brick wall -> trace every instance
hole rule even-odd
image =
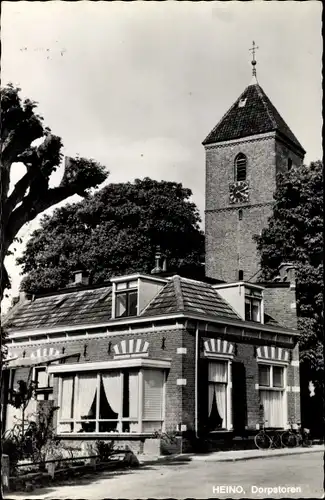
[[[238,270],[243,270],[244,274],[244,280],[248,280],[253,277],[260,267],[259,262],[259,258],[253,236],[260,234],[272,212],[272,206],[267,204],[262,206],[252,206],[242,207],[242,220],[239,219],[239,209],[236,207],[206,213],[206,270],[207,276],[230,282],[238,281]]]
[[[264,299],[265,313],[273,317],[281,326],[289,328],[296,329],[297,327],[296,298],[295,287],[290,287],[290,283],[259,283],[265,288],[263,293],[264,295]]]
[[[298,166],[302,165],[303,161],[303,157],[295,152],[287,145],[282,142],[283,141],[276,140],[275,146],[276,150],[276,167],[277,173],[286,173],[288,169],[288,158],[292,159],[292,166]]]
[[[81,353],[80,363],[108,360],[113,358],[113,345],[127,338],[141,338],[149,342],[149,353],[152,358],[171,358],[171,368],[168,372],[166,391],[166,432],[175,431],[179,424],[185,424],[189,432],[195,430],[195,329],[180,328],[176,330],[166,330],[162,332],[153,332],[130,334],[119,334],[105,338],[86,338],[82,340],[69,339],[58,342],[54,341],[46,346],[60,349],[65,348],[65,354]],[[233,386],[232,392],[233,424],[236,432],[242,431],[245,427],[254,428],[259,421],[259,400],[257,387],[258,379],[258,368],[253,345],[237,343],[237,353],[232,362]],[[203,337],[200,342],[199,376],[198,383],[198,416],[199,430],[206,426],[208,415],[208,361],[203,355],[202,342],[210,337]],[[288,413],[293,420],[297,421],[300,413],[299,404],[299,393],[290,390],[288,394]],[[299,385],[299,367],[293,365],[288,367],[288,383],[290,387]],[[24,348],[27,357],[30,352],[35,350],[41,345],[36,343]],[[28,369],[19,369],[16,373],[18,377],[28,376]],[[58,383],[54,382],[53,394],[55,405],[57,401]],[[292,360],[298,360],[298,351],[296,347],[292,354]],[[177,348],[185,348],[187,352],[177,353]],[[177,381],[186,381],[186,385],[179,385]],[[84,346],[87,342],[88,347],[84,357]],[[134,452],[138,450],[138,444],[134,444]],[[111,342],[111,352],[108,352],[109,342]]]
[[[303,158],[295,150],[271,134],[263,139],[256,137],[256,140],[240,141],[206,148],[206,211],[205,222],[206,244],[206,272],[207,276],[228,281],[238,280],[238,269],[244,270],[244,279],[249,279],[259,270],[259,258],[252,237],[266,227],[268,219],[272,213],[273,196],[276,189],[276,175],[280,172],[286,172],[288,167],[288,158],[292,159],[293,165],[301,165]],[[243,204],[229,204],[229,184],[234,181],[234,161],[239,151],[247,156],[247,180],[249,184],[250,197],[248,202]],[[238,208],[243,210],[243,218],[239,221]]]
[[[21,355],[24,350],[27,357],[39,347],[55,348],[61,352],[64,348],[64,355],[71,355],[80,353],[80,358],[79,363],[95,362],[113,360],[114,353],[113,346],[123,340],[132,339],[136,340],[140,338],[149,342],[149,355],[154,358],[161,359],[167,358],[172,359],[171,369],[167,372],[166,395],[166,429],[171,431],[176,429],[177,425],[182,421],[182,400],[186,404],[191,405],[187,401],[187,397],[183,395],[184,386],[177,386],[177,379],[181,379],[187,376],[190,376],[188,367],[183,369],[183,355],[177,355],[177,348],[183,346],[183,329],[177,330],[154,331],[139,333],[127,333],[112,335],[98,338],[94,337],[75,340],[73,339],[59,340],[47,343],[32,343],[28,346],[10,346],[10,351],[15,355]],[[15,380],[21,378],[27,380],[29,368],[20,368],[16,370]],[[53,396],[55,401],[57,401],[57,383],[54,383]],[[184,341],[190,346],[191,342],[186,339]],[[77,362],[74,360],[70,362]]]
[[[244,153],[247,158],[247,179],[250,189],[250,195],[249,204],[272,202],[276,184],[275,164],[276,160],[275,141],[274,137],[270,136],[261,140],[242,141],[221,146],[206,148],[206,210],[214,210],[227,207],[229,206],[229,183],[234,182],[234,161],[238,153]]]

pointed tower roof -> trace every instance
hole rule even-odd
[[[202,145],[206,145],[265,133],[275,131],[281,136],[283,136],[297,148],[302,154],[306,153],[304,149],[272,103],[256,80],[256,74],[253,73],[253,79],[250,85],[244,91],[205,139]]]

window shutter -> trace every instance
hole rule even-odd
[[[163,371],[157,370],[144,370],[144,382],[143,415],[143,419],[154,420],[162,420],[163,391],[164,375]]]

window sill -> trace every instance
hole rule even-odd
[[[209,434],[217,434],[232,433],[233,431],[233,429],[218,429],[220,430],[210,431]]]
[[[132,439],[151,438],[155,438],[152,433],[95,433],[97,432],[89,433],[85,432],[83,433],[57,433],[55,437],[62,439],[81,439],[79,440],[90,439],[110,438],[113,440],[123,440],[127,439],[132,440]]]

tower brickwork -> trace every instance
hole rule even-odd
[[[254,77],[252,83],[245,90],[208,136],[203,143],[206,153],[206,206],[205,221],[206,243],[206,276],[228,281],[250,280],[259,272],[259,259],[253,235],[259,235],[266,226],[272,213],[278,173],[284,173],[294,166],[298,167],[303,161],[305,151],[279,114]]]

